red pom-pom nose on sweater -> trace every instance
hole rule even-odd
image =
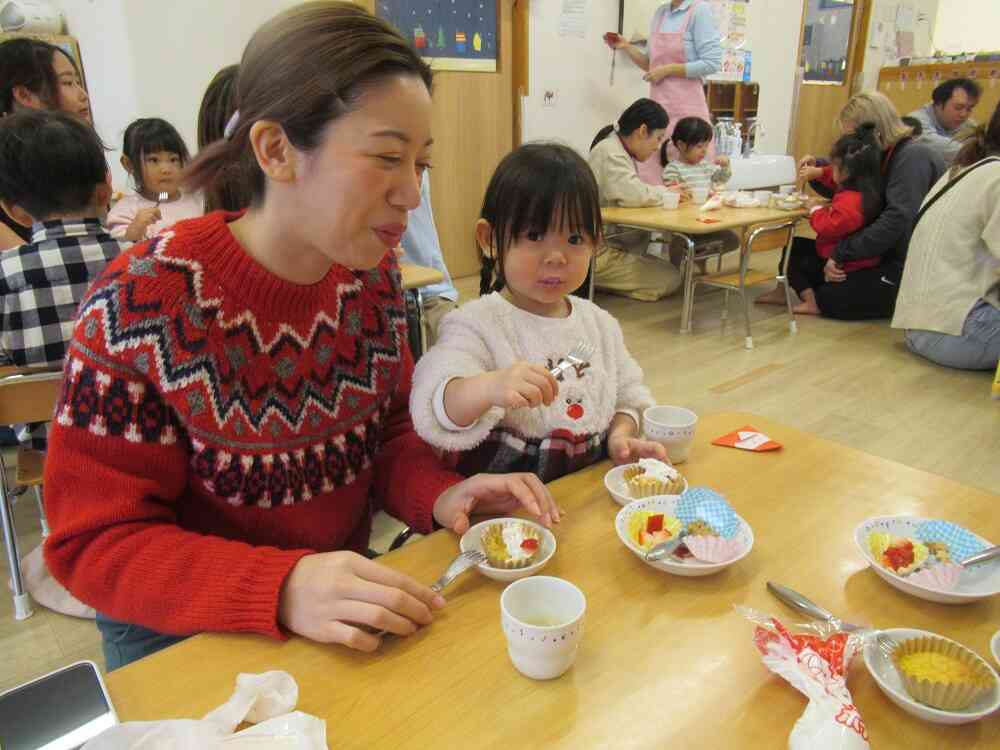
[[[580,420],[584,415],[584,409],[581,404],[577,403],[570,405],[567,409],[567,416],[574,420]]]

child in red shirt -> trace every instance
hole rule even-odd
[[[835,192],[830,203],[815,198],[810,211],[810,223],[817,235],[815,242],[816,256],[810,257],[795,253],[789,263],[788,275],[790,283],[803,301],[792,310],[801,314],[820,314],[813,286],[823,282],[823,269],[842,239],[860,230],[877,217],[882,209],[882,191],[879,148],[874,139],[874,125],[862,125],[856,132],[842,136],[833,147],[829,165],[815,168],[814,180]],[[847,262],[841,269],[846,273],[877,266],[882,258],[876,256]]]

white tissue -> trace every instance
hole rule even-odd
[[[293,710],[298,700],[298,686],[290,674],[280,671],[272,671],[260,674],[238,674],[236,688],[231,698],[200,720],[173,720],[149,722],[128,722],[110,729],[85,745],[83,750],[181,750],[185,748],[197,748],[208,750],[327,750],[325,720]],[[234,730],[243,721],[252,722],[255,726],[234,734]]]

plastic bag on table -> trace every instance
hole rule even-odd
[[[867,729],[846,685],[848,669],[855,655],[861,651],[864,641],[863,633],[847,633],[826,622],[817,622],[786,627],[777,619],[759,611],[737,606],[737,611],[756,625],[754,632],[754,643],[768,669],[782,677],[809,699],[808,705],[789,735],[788,750],[870,750]]]
[[[327,750],[325,720],[294,710],[298,698],[298,685],[288,672],[272,671],[261,674],[238,674],[236,682],[236,689],[228,701],[199,720],[173,720],[142,722],[127,722],[108,730],[85,745],[83,750],[179,750],[189,748],[207,750]],[[238,725],[245,721],[256,725],[239,732],[235,732]]]

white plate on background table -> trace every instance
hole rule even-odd
[[[604,481],[605,486],[609,493],[618,504],[624,506],[637,499],[630,496],[626,482],[623,475],[625,470],[635,464],[625,464],[614,467],[605,474]],[[684,485],[682,492],[687,490],[689,485],[686,478],[681,475]],[[665,495],[662,497],[677,497],[680,493],[676,495]]]
[[[867,519],[855,529],[854,538],[859,551],[864,559],[879,576],[896,589],[921,599],[942,604],[967,604],[1000,594],[1000,559],[964,570],[956,587],[950,590],[940,589],[916,583],[887,569],[872,557],[868,545],[868,535],[873,532],[886,532],[895,536],[915,538],[917,529],[921,524],[934,519],[909,516],[886,516]],[[987,548],[995,544],[973,533],[976,538]]]
[[[1000,710],[1000,685],[997,673],[987,662],[983,661],[993,674],[994,684],[993,689],[982,698],[967,709],[960,711],[947,711],[934,708],[918,702],[909,695],[895,666],[889,657],[882,652],[875,638],[868,638],[863,649],[863,656],[866,667],[884,694],[894,703],[906,712],[916,717],[932,723],[951,725],[971,723]],[[924,636],[931,636],[951,640],[927,631],[903,628],[880,630],[880,632],[897,641]]]

